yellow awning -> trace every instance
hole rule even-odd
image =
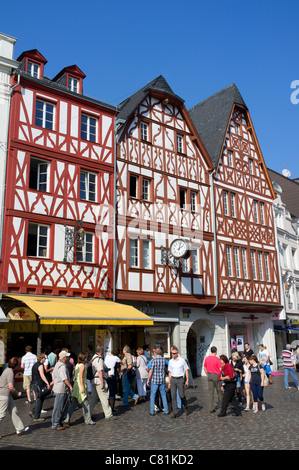
[[[35,296],[27,295],[14,295],[9,297],[21,301],[25,304],[39,316],[41,324],[72,325],[127,325],[144,326],[153,325],[153,320],[149,317],[134,307],[107,300],[58,297]]]

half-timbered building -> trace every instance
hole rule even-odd
[[[184,319],[189,317],[195,305],[194,318],[208,315],[208,311],[215,303],[213,260],[213,232],[210,177],[213,165],[186,110],[183,100],[173,92],[163,76],[159,76],[118,106],[119,113],[116,121],[117,144],[117,258],[116,291],[117,300],[133,305],[153,318],[154,326],[145,331],[145,342],[151,347],[160,343],[167,357],[170,352],[170,340],[179,345],[182,355],[187,356],[187,331],[184,326]],[[196,369],[196,344],[192,342],[194,350],[189,359]],[[131,337],[139,333],[131,330]]]
[[[282,306],[273,207],[275,195],[257,138],[248,109],[237,87],[233,84],[188,110],[190,115],[215,167],[213,182],[214,187],[215,220],[217,243],[217,255],[216,260],[217,282],[216,291],[217,301],[211,314],[221,314],[225,315],[227,341],[230,348],[244,349],[244,341],[249,342],[253,350],[258,354],[260,343],[264,343],[271,352],[272,358],[276,361],[275,343],[273,321],[278,318],[282,311]]]
[[[80,350],[86,350],[87,343],[95,344],[94,331],[96,327],[134,322],[135,316],[133,310],[126,315],[121,307],[112,302],[104,303],[113,300],[114,269],[113,264],[114,232],[113,217],[114,195],[114,156],[115,152],[114,131],[115,107],[83,95],[83,82],[85,75],[76,65],[65,68],[51,80],[43,74],[47,61],[37,49],[22,53],[18,60],[19,67],[12,76],[12,94],[8,145],[6,159],[5,212],[2,229],[4,234],[1,248],[0,287],[3,307],[10,317],[8,343],[21,346],[19,353],[23,353],[23,342],[36,344],[37,327],[44,346],[48,343],[55,347],[73,343]]]

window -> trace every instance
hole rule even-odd
[[[191,191],[190,194],[190,200],[191,210],[192,212],[196,212],[197,204],[197,193],[193,191]]]
[[[88,171],[81,171],[80,174],[80,199],[87,200],[93,202],[97,201],[96,200],[96,174],[87,172]]]
[[[263,267],[262,252],[260,251],[258,251],[258,261],[259,277],[260,281],[263,281],[264,280]]]
[[[41,191],[48,192],[48,182],[49,166],[50,166],[49,162],[40,160],[33,157],[32,156],[30,160],[29,183],[29,188]]]
[[[194,274],[198,274],[200,273],[199,260],[199,251],[198,249],[194,249],[192,250],[192,254],[193,272]]]
[[[94,234],[89,232],[85,232],[85,238],[83,247],[77,247],[76,252],[76,258],[77,262],[81,262],[92,263],[93,261],[93,252],[94,238]]]
[[[259,207],[260,205],[260,214],[261,224],[264,225],[265,225],[264,209],[264,203],[260,202]]]
[[[150,269],[151,267],[151,258],[150,254],[151,240],[143,239],[143,268],[146,269]]]
[[[236,135],[240,135],[240,125],[236,123],[235,125]]]
[[[149,201],[150,199],[150,180],[146,179],[143,179],[142,182],[142,199],[146,201]]]
[[[141,122],[141,139],[147,141],[148,141],[148,124],[144,122]]]
[[[130,174],[130,197],[135,198],[139,197],[138,196],[138,176]]]
[[[254,200],[253,202],[254,206],[254,215],[255,223],[257,223],[258,225],[259,221],[258,208],[258,202]]]
[[[27,256],[40,257],[48,257],[48,234],[49,228],[48,226],[31,223],[30,222],[28,228],[27,251]]]
[[[233,276],[232,266],[231,251],[231,246],[229,245],[226,246],[227,263],[228,272],[228,276],[231,277]]]
[[[186,209],[187,202],[186,200],[187,192],[184,188],[180,188],[180,208],[182,209]]]
[[[136,239],[130,239],[130,267],[138,267],[138,240]]]
[[[69,76],[68,79],[68,85],[67,87],[70,91],[78,93],[79,86],[79,82],[78,80],[74,78]]]
[[[53,130],[54,126],[54,104],[52,104],[48,102],[38,100],[37,99],[36,104],[35,125],[46,129]]]
[[[97,132],[97,119],[91,116],[86,115],[82,114],[81,119],[81,139],[87,140],[92,142],[96,142]]]
[[[28,60],[27,70],[27,74],[34,78],[39,78],[39,72],[40,68],[39,64],[29,61]]]
[[[269,261],[269,255],[268,253],[264,253],[265,264],[265,268],[266,278],[267,282],[270,282],[270,278]]]
[[[188,273],[190,272],[189,257],[188,259],[184,259],[183,257],[182,262],[182,272],[184,273]]]
[[[243,277],[244,279],[248,279],[247,261],[247,252],[246,248],[241,248],[242,265],[243,271]]]
[[[253,160],[251,159],[249,159],[249,171],[250,175],[253,175]]]
[[[229,215],[228,206],[228,192],[224,190],[223,193],[223,201],[224,211],[224,215],[227,216]]]
[[[177,134],[177,152],[179,153],[183,153],[183,136],[179,134]]]
[[[236,277],[238,278],[242,277],[240,275],[240,270],[239,253],[239,249],[238,247],[234,247],[234,259],[235,265]]]
[[[255,256],[255,252],[256,254],[255,250],[251,250],[251,255],[252,271],[253,279],[256,280],[257,278],[256,265]]]
[[[283,255],[283,267],[286,268],[288,267],[288,249],[287,245],[282,245]]]
[[[297,254],[297,250],[296,248],[292,248],[292,265],[294,270],[298,270],[298,265]]]
[[[233,167],[233,152],[229,150],[228,153],[228,163],[229,167]]]
[[[235,217],[235,193],[230,193],[231,210],[231,216],[234,217]]]

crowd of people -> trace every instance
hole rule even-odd
[[[185,359],[181,357],[176,346],[171,347],[171,360],[165,360],[162,347],[157,347],[151,352],[146,345],[133,352],[127,344],[122,351],[111,351],[104,356],[104,346],[97,346],[94,353],[90,345],[86,353],[80,353],[78,357],[66,348],[53,352],[49,346],[39,355],[33,354],[31,345],[26,347],[25,354],[21,359],[21,366],[23,370],[23,388],[26,394],[26,404],[33,404],[29,414],[34,422],[45,421],[43,406],[45,398],[51,395],[54,399],[51,422],[52,430],[64,430],[69,427],[74,411],[81,407],[84,421],[87,426],[96,424],[93,414],[96,405],[100,400],[105,420],[117,420],[116,399],[122,399],[124,411],[129,405],[129,395],[133,400],[134,406],[147,400],[147,393],[150,389],[150,417],[161,411],[168,415],[172,409],[171,418],[178,418],[180,409],[187,415],[189,413],[185,390],[189,385],[189,367]],[[260,345],[259,358],[246,342],[243,354],[233,349],[230,359],[225,355],[217,356],[217,348],[213,346],[204,363],[204,370],[208,380],[209,402],[209,411],[213,414],[219,408],[218,417],[226,416],[228,405],[232,406],[234,416],[241,416],[241,410],[258,412],[260,401],[262,411],[266,410],[263,395],[264,385],[272,385],[271,357],[265,345]],[[20,363],[19,358],[13,357],[8,362],[7,366],[0,377],[0,423],[8,410],[11,414],[12,422],[18,435],[25,433],[30,428],[24,426],[12,396],[21,396],[22,392],[17,391],[14,384],[14,370]],[[290,373],[299,391],[299,385],[296,373],[296,357],[289,343],[282,352],[285,388],[289,389],[288,378]],[[217,406],[215,402],[215,391],[217,395]]]

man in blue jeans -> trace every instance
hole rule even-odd
[[[160,393],[163,405],[164,413],[169,414],[165,385],[165,369],[166,363],[164,357],[162,357],[162,351],[160,348],[156,348],[154,352],[154,357],[151,362],[149,373],[147,381],[147,385],[148,387],[151,380],[150,405],[150,415],[153,416],[155,415],[155,399],[158,389]]]
[[[123,349],[123,353],[124,355],[123,359],[121,363],[122,382],[123,388],[123,405],[128,407],[128,397],[131,396],[134,401],[135,406],[138,402],[139,396],[133,392],[131,388],[132,378],[130,378],[131,371],[133,366],[133,359],[131,353],[130,347],[126,344]]]
[[[290,373],[292,377],[298,390],[299,390],[299,384],[298,379],[296,375],[295,368],[295,361],[293,353],[291,349],[291,345],[287,344],[284,350],[282,351],[281,356],[283,361],[284,375],[284,384],[286,389],[289,389],[288,377]]]

